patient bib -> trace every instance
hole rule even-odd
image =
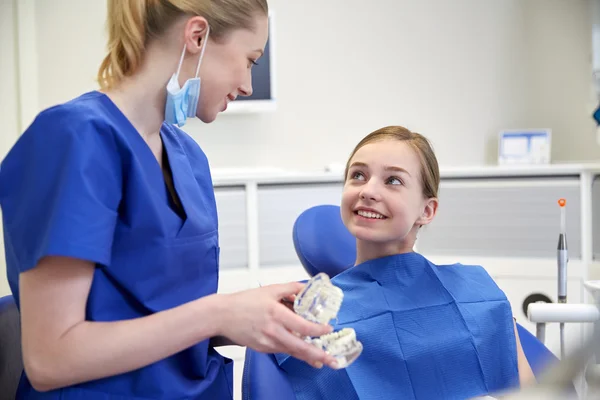
[[[287,374],[298,400],[402,399],[435,400],[466,399],[493,393],[518,386],[517,353],[511,307],[505,295],[482,267],[460,265],[436,266],[418,253],[407,253],[369,261],[349,269],[332,279],[332,283],[344,290],[344,298],[334,330],[350,327],[355,329],[358,340],[362,342],[364,349],[360,357],[346,369],[334,370],[328,368],[316,369],[288,355],[276,354],[279,365]]]

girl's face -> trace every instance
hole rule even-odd
[[[366,144],[357,151],[350,161],[342,198],[341,210],[342,218],[347,228],[357,239],[358,260],[363,260],[411,251],[414,244],[419,227],[428,223],[433,219],[437,208],[437,200],[424,198],[421,177],[421,160],[413,148],[405,142],[392,139],[385,139]]]

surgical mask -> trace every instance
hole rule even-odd
[[[201,86],[201,80],[199,76],[199,72],[202,60],[208,39],[209,32],[209,28],[204,40],[197,67],[195,77],[187,80],[181,88],[179,85],[179,77],[186,49],[185,44],[176,73],[171,78],[167,85],[167,93],[165,109],[165,121],[172,124],[182,127],[186,122],[187,118],[195,117],[199,99]]]

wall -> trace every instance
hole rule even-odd
[[[475,165],[493,162],[497,151],[496,134],[501,128],[548,127],[553,129],[554,161],[600,160],[600,148],[595,141],[594,127],[591,117],[591,26],[588,0],[466,0],[444,1],[380,0],[372,3],[367,17],[364,0],[304,0],[300,2],[271,0],[270,5],[276,14],[277,77],[279,103],[277,113],[255,115],[225,115],[213,124],[190,123],[186,128],[207,150],[215,167],[246,166],[274,166],[298,168],[320,168],[331,162],[344,162],[353,145],[369,131],[388,124],[404,124],[429,136],[433,141],[442,165]],[[39,106],[44,107],[65,100],[94,87],[94,77],[104,49],[104,2],[54,1],[36,0]]]
[[[4,156],[17,137],[18,127],[17,66],[16,60],[17,58],[15,43],[16,36],[15,13],[16,12],[13,1],[0,1],[0,53],[2,56],[0,58],[0,121],[2,121],[2,129],[0,132],[0,161]],[[4,249],[1,220],[0,218],[0,252],[0,297],[10,293],[6,279],[6,268],[3,247]]]
[[[600,160],[600,146],[596,138],[595,124],[591,116],[597,104],[593,96],[592,63],[591,3],[584,0],[567,1],[557,0],[526,0],[527,7],[524,8],[524,36],[527,52],[524,62],[528,69],[527,83],[529,107],[523,123],[530,126],[547,126],[553,128],[553,156],[555,160],[573,161],[588,160]]]

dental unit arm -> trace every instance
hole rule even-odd
[[[560,229],[557,248],[557,297],[558,303],[530,303],[527,310],[527,318],[536,324],[536,336],[543,344],[545,340],[545,331],[547,323],[558,323],[560,327],[560,348],[561,360],[555,365],[549,367],[537,380],[537,384],[529,387],[524,388],[506,396],[502,395],[502,399],[513,400],[538,399],[573,399],[578,398],[576,394],[568,395],[574,382],[579,376],[583,376],[582,399],[590,398],[600,398],[600,336],[600,281],[585,281],[584,286],[594,297],[594,304],[577,304],[567,303],[567,277],[568,253],[566,229],[566,200],[561,198],[558,203],[560,207]],[[565,323],[594,323],[592,337],[588,339],[569,356],[565,356],[564,329]]]
[[[567,303],[567,276],[568,254],[566,231],[566,199],[559,199],[558,204],[560,208],[560,228],[557,249],[557,297],[558,303],[530,303],[527,310],[527,318],[536,324],[536,337],[544,344],[545,338],[546,323],[558,323],[560,327],[560,348],[561,360],[557,366],[551,368],[538,380],[539,384],[533,388],[525,391],[514,397],[514,399],[529,398],[529,392],[537,398],[565,398],[561,390],[572,384],[579,372],[585,371],[585,380],[589,387],[599,389],[600,375],[597,374],[598,369],[588,364],[592,355],[598,352],[600,343],[595,340],[591,340],[568,357],[565,356],[564,327],[565,323],[594,323],[594,337],[600,332],[600,313],[598,305],[600,286],[593,282],[585,282],[584,286],[594,297],[596,304],[575,304]],[[554,397],[559,394],[563,397]]]
[[[591,293],[594,299],[594,304],[538,303],[530,304],[528,308],[528,319],[537,325],[551,323],[593,323],[593,333],[589,339],[569,356],[563,357],[557,365],[550,368],[538,381],[538,385],[528,388],[517,394],[507,397],[507,399],[516,400],[535,398],[554,399],[566,399],[563,392],[582,372],[585,381],[587,396],[581,398],[600,398],[600,345],[600,281],[587,281],[583,283],[587,291]]]

